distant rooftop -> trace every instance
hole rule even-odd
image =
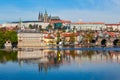
[[[50,18],[52,19],[50,20],[60,20],[59,16],[54,16]]]
[[[74,24],[106,24],[103,22],[74,22],[76,23],[71,23]]]

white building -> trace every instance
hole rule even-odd
[[[105,24],[105,26],[107,29],[120,30],[120,23],[116,24]]]
[[[43,41],[44,39],[43,34],[42,33],[32,32],[26,31],[28,32],[19,32],[18,35],[18,48],[29,48],[27,47],[34,48],[38,47],[41,48],[39,47],[43,48],[45,46]]]
[[[19,24],[17,23],[4,23],[3,22],[2,27],[15,27]]]
[[[10,50],[8,49],[12,49],[12,45],[10,40],[6,41],[5,45],[4,43],[5,49]]]
[[[105,24],[101,22],[78,22],[76,23],[71,23],[71,29],[73,29],[75,27],[78,31],[81,30],[101,30],[105,28]]]
[[[33,25],[31,26],[37,25],[39,27],[40,25],[43,29],[47,29],[46,28],[49,24],[49,22],[44,22],[34,21],[30,21],[28,22],[24,22],[23,21],[22,26],[24,26],[28,28],[29,28],[29,25]]]
[[[16,26],[20,27],[21,26],[22,27],[29,28],[30,25],[34,26],[35,25],[39,26],[37,27],[41,26],[44,30],[49,24],[49,22],[45,22],[35,21],[24,21],[20,22],[17,22],[5,23],[2,24],[2,27],[16,27]]]

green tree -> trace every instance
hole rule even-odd
[[[53,27],[52,26],[50,23],[47,27],[48,30],[51,31]]]
[[[39,31],[42,32],[43,31],[42,26],[43,25],[39,25]]]
[[[2,48],[3,47],[5,42],[7,41],[5,40],[10,40],[13,44],[14,42],[17,43],[18,42],[17,33],[16,31],[7,31],[9,30],[5,31],[7,30],[4,31],[0,29],[0,48]]]
[[[15,31],[6,31],[4,35],[5,39],[8,40],[10,40],[13,44],[13,42],[17,42],[18,40],[17,36],[17,32]]]
[[[29,28],[32,29],[33,29],[33,28],[32,24],[29,24]]]
[[[4,46],[5,40],[4,34],[0,29],[0,48],[2,48]]]
[[[18,42],[17,32],[16,31],[12,31],[10,35],[10,38],[11,42]]]
[[[73,33],[76,29],[76,26],[73,27]]]

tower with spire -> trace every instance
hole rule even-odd
[[[48,14],[46,10],[45,11],[44,18],[44,22],[48,22]]]
[[[43,22],[48,22],[52,20],[58,20],[60,18],[58,16],[54,16],[54,17],[50,15],[49,16],[46,9],[44,13],[44,14],[40,12],[39,13],[38,17],[38,21]]]
[[[39,12],[38,19],[38,21],[41,21],[42,23],[43,19],[43,14]]]

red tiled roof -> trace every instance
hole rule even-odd
[[[88,23],[82,22],[74,22],[71,24],[86,24]]]
[[[62,20],[62,23],[71,23],[71,21],[66,20]]]
[[[103,22],[89,22],[89,24],[106,24]]]
[[[44,38],[49,39],[54,39],[54,37],[50,36],[44,36]]]
[[[72,35],[72,33],[63,33],[62,36],[67,37],[71,37]],[[74,36],[78,36],[78,33],[74,33]]]
[[[48,34],[48,32],[46,31],[44,31],[43,34]]]
[[[6,27],[6,30],[12,30],[16,27]]]
[[[46,36],[43,37],[49,39],[54,39],[55,35],[53,34],[49,34]],[[52,37],[52,35],[53,35],[53,36]]]
[[[104,32],[104,34],[107,34],[111,36],[115,36],[116,34],[113,32]]]
[[[54,20],[50,21],[50,23],[71,23],[71,21],[65,20]]]
[[[107,26],[120,26],[120,24],[104,24]]]

